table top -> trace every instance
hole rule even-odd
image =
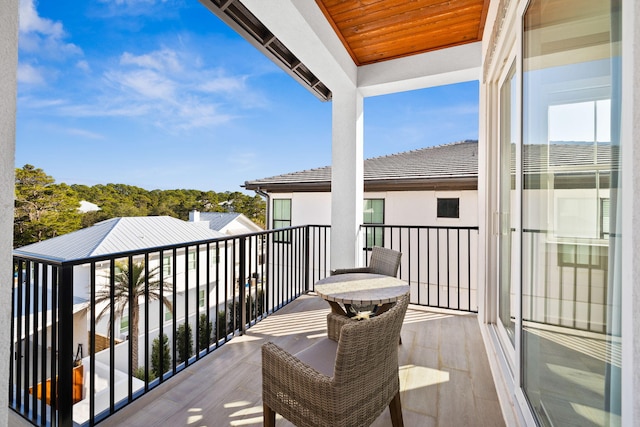
[[[404,281],[393,277],[382,275],[366,273],[346,273],[327,277],[315,283],[314,288],[316,293],[324,299],[328,301],[333,301],[345,304],[367,305],[372,304],[383,304],[396,301],[399,297],[409,292],[409,285]]]

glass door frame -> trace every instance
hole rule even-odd
[[[515,136],[515,185],[513,195],[516,200],[510,200],[510,204],[515,208],[511,215],[515,222],[516,231],[511,234],[512,238],[510,252],[515,255],[511,261],[521,261],[521,232],[521,217],[520,213],[521,199],[521,193],[520,188],[522,179],[519,173],[521,161],[521,117],[521,79],[519,75],[520,69],[517,53],[518,47],[514,46],[509,55],[497,84],[498,114],[499,119],[497,140],[499,141],[497,152],[498,163],[500,172],[503,159],[502,145],[504,136],[502,122],[503,116],[502,87],[508,83],[510,77],[515,79],[514,95],[509,98],[514,99],[515,105],[509,105],[510,112],[515,109],[513,116],[508,112],[509,116],[513,121],[510,125],[511,135]],[[500,173],[497,180],[496,217],[494,226],[497,237],[497,254],[496,258],[497,280],[496,305],[496,328],[498,339],[513,378],[515,386],[519,387],[520,368],[518,355],[520,347],[521,309],[521,286],[520,273],[521,267],[519,262],[512,262],[510,276],[516,280],[512,285],[516,298],[515,311],[511,313],[514,317],[514,340],[513,345],[505,327],[500,319],[501,272],[502,254],[501,234],[505,219],[502,210],[502,174]]]

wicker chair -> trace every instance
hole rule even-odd
[[[398,251],[386,248],[374,246],[372,249],[369,265],[366,267],[361,267],[342,269],[332,270],[331,275],[350,273],[366,273],[381,274],[395,277],[397,274],[402,253]]]
[[[367,273],[380,274],[395,277],[399,268],[402,253],[398,251],[390,249],[374,246],[372,250],[369,266],[343,269],[339,269],[331,271],[331,275],[351,273]],[[338,341],[340,333],[340,328],[349,322],[351,319],[331,313],[327,317],[327,328],[329,338],[333,340]],[[354,306],[348,305],[345,308],[349,317],[355,315],[359,312],[365,312],[375,310],[374,306]]]
[[[402,324],[410,298],[406,294],[389,310],[377,317],[360,321],[353,321],[342,328],[339,343],[325,338],[294,357],[271,342],[264,344],[262,348],[262,358],[264,426],[275,426],[275,414],[279,413],[298,427],[347,427],[370,426],[388,405],[394,427],[403,426],[399,386],[398,349],[397,345]]]

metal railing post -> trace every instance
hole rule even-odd
[[[247,277],[246,266],[246,241],[247,237],[241,237],[239,240],[239,272],[238,276],[239,288],[239,300],[241,316],[240,325],[240,332],[242,336],[246,333],[247,315],[246,292],[246,286],[245,286]]]
[[[58,394],[58,419],[60,427],[71,427],[73,423],[72,416],[73,407],[72,392],[73,359],[74,357],[73,348],[74,344],[73,331],[73,265],[64,265],[61,269],[61,278],[58,290],[59,295],[58,302],[59,306],[58,311],[58,361],[59,377],[57,386]]]
[[[305,293],[309,292],[309,284],[311,271],[310,270],[310,227],[308,224],[305,228],[304,239],[304,287]]]

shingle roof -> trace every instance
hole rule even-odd
[[[232,212],[200,212],[200,221],[205,221],[209,222],[209,228],[213,230],[218,231],[222,230],[222,229],[241,215],[240,213]]]
[[[455,143],[420,149],[402,153],[364,160],[364,185],[365,191],[432,189],[477,189],[478,165],[478,141],[464,141]],[[548,170],[560,171],[575,169],[616,169],[619,156],[618,147],[607,143],[594,143],[564,141],[548,144],[533,144],[524,146],[523,160],[525,174],[535,175]],[[331,177],[331,166],[308,170],[245,182],[244,187],[250,190],[261,190],[271,192],[317,191],[330,191]],[[513,167],[515,167],[515,149],[511,149]]]
[[[432,147],[368,159],[364,160],[364,175],[365,189],[374,190],[378,187],[391,187],[401,185],[406,188],[446,181],[453,183],[454,181],[477,182],[478,167],[477,158],[478,145],[476,141],[464,141]],[[294,189],[303,189],[319,191],[328,191],[330,187],[331,175],[331,166],[285,174],[252,181],[246,181],[244,187],[250,190],[283,191],[290,191]]]
[[[87,228],[15,249],[13,254],[37,256],[60,261],[67,261],[134,250],[139,250],[174,244],[178,244],[224,237],[222,233],[191,223],[167,216],[150,216],[148,217],[123,217],[106,220]]]

